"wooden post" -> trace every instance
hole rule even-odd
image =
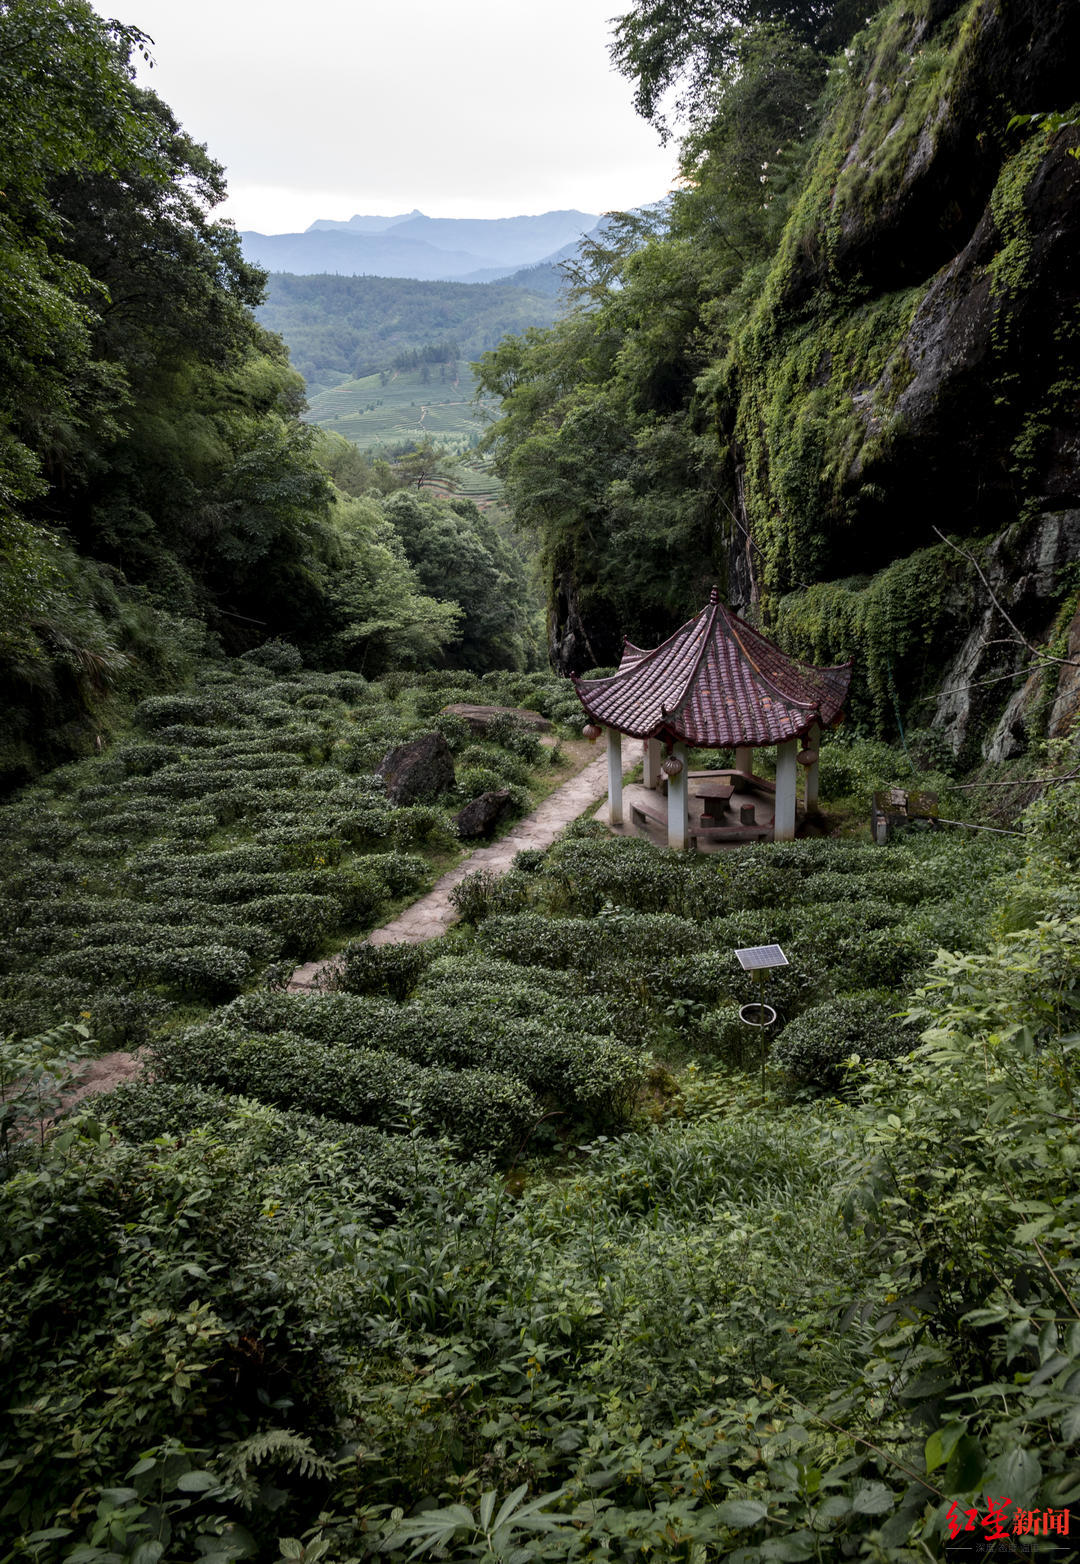
[[[735,751],[735,769],[752,775],[753,769],[753,748],[749,746],[736,746]]]
[[[609,819],[610,825],[622,825],[623,819],[621,732],[608,726],[607,733]]]
[[[807,813],[815,812],[818,806],[819,782],[819,761],[815,760],[806,768],[805,789],[805,805]],[[809,731],[805,741],[807,748],[819,752],[821,733],[819,725],[815,724]]]
[[[794,840],[796,816],[797,774],[797,741],[793,739],[777,745],[775,809],[774,841]]]
[[[687,746],[678,741],[673,748],[672,754],[682,762],[682,769],[677,776],[668,778],[668,847],[678,850],[687,848],[689,833],[688,808],[689,778]]]
[[[643,769],[643,783],[646,788],[653,790],[659,789],[662,773],[660,768],[663,754],[661,741],[654,737],[649,737],[645,742]]]

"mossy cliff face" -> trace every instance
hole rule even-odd
[[[1014,115],[1072,114],[1080,45],[1080,6],[1043,0],[918,0],[882,13],[832,73],[829,108],[805,182],[757,305],[724,361],[707,378],[739,510],[756,548],[733,528],[728,582],[804,655],[856,658],[863,715],[887,729],[898,706],[922,721],[934,686],[1007,675],[964,699],[937,703],[936,714],[958,752],[983,734],[988,754],[1014,753],[1027,727],[1064,720],[1067,691],[1039,686],[1000,728],[1012,669],[1030,661],[1021,647],[983,646],[1007,633],[973,568],[934,531],[967,541],[1027,639],[1057,637],[1077,584],[1067,569],[1080,553],[1080,264],[1080,129],[1008,126]]]

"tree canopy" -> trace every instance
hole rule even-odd
[[[403,481],[388,471],[378,474],[303,423],[304,385],[282,342],[253,315],[266,275],[243,260],[238,233],[212,214],[227,192],[222,167],[179,124],[166,104],[134,82],[133,60],[149,41],[136,29],[99,18],[87,0],[0,0],[0,681],[13,736],[0,767],[17,776],[46,733],[91,734],[103,693],[157,676],[208,632],[235,652],[273,635],[369,669],[439,660],[458,635],[464,599],[512,577],[519,593],[520,560],[507,573],[506,545],[452,511],[439,526],[479,565],[475,581],[460,562],[455,570],[427,573],[411,564],[391,521],[374,506],[352,504],[348,490],[380,495]],[[465,640],[485,658],[504,656],[523,667],[530,654],[507,628],[517,609],[483,609]]]

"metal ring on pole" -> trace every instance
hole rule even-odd
[[[739,1010],[739,1018],[744,1024],[756,1028],[765,1029],[774,1024],[777,1018],[777,1011],[772,1007],[763,1003],[751,1002],[741,1006]],[[757,1012],[757,1018],[752,1020],[749,1012]]]

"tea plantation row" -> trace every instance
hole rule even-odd
[[[354,674],[278,673],[244,661],[206,668],[199,693],[152,697],[135,709],[133,734],[104,756],[65,767],[0,811],[0,1026],[25,1034],[83,1014],[101,1043],[138,1045],[181,1007],[219,1002],[250,987],[270,964],[294,965],[341,935],[371,927],[390,904],[429,883],[430,867],[458,849],[448,821],[461,803],[491,787],[510,787],[519,812],[530,806],[529,779],[549,758],[532,735],[505,725],[501,743],[476,743],[461,720],[438,715],[453,700],[530,701],[556,714],[566,709],[566,682],[534,676],[429,675],[412,688],[396,677],[375,685]],[[394,808],[373,772],[387,749],[431,727],[441,727],[457,756],[456,793],[432,804]]]

